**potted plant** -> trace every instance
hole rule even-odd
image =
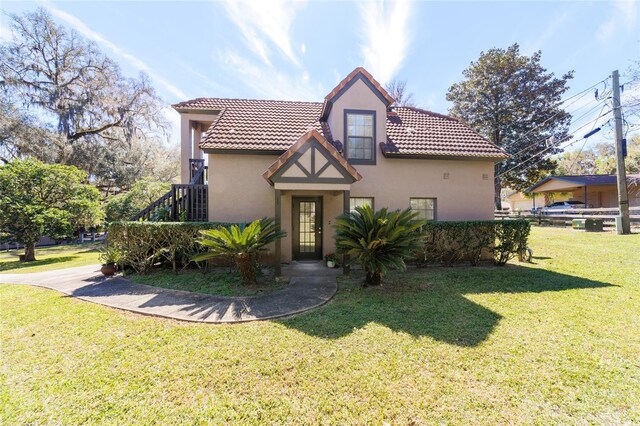
[[[111,276],[115,274],[117,265],[121,258],[121,252],[115,248],[106,247],[100,252],[99,258],[102,263],[101,271],[103,275],[107,276]]]
[[[330,254],[325,255],[324,260],[326,261],[328,269],[329,268],[333,268],[337,267],[339,263],[339,259],[334,253],[330,253]]]

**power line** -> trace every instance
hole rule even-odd
[[[590,114],[595,110],[602,105],[604,110],[604,107],[606,107],[605,100],[597,104],[585,113],[581,115],[581,116],[574,120],[571,121],[573,122],[577,122],[581,120],[581,119]],[[514,154],[511,155],[515,157],[534,146],[540,142],[542,141],[538,140],[527,146],[521,149],[521,150]]]
[[[509,169],[497,175],[496,178],[498,178],[514,170],[527,163],[536,157],[548,151],[553,148],[555,148],[562,144],[571,139],[571,137],[580,130],[593,122],[596,122],[597,120],[613,111],[614,110],[610,110],[600,115],[595,119],[585,124],[577,129],[568,136],[545,149],[533,155],[527,159],[521,162]],[[577,140],[564,147],[565,149],[570,146],[578,142],[580,140]],[[538,163],[545,158],[540,159],[530,166],[532,166]]]
[[[566,106],[560,111],[554,115],[538,125],[531,129],[523,135],[518,139],[514,141],[506,143],[502,147],[503,149],[508,147],[518,142],[534,131],[558,116],[566,112],[564,109],[574,104],[588,94],[586,93],[600,84],[607,81],[609,77],[608,77],[600,81],[570,97],[566,99],[561,101],[558,105],[559,106],[579,96],[581,96],[573,102]],[[584,106],[577,109],[576,111],[584,107]],[[605,90],[606,92],[606,85]]]
[[[578,159],[586,145],[588,138],[584,137],[584,142],[580,149],[576,155],[569,168],[569,173],[571,173],[573,169],[573,167],[576,163]],[[594,130],[597,123],[597,120],[595,120],[592,127],[591,131],[593,131]],[[607,105],[605,104],[600,112],[601,115]]]

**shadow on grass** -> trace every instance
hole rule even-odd
[[[53,264],[66,262],[71,261],[78,258],[80,256],[62,256],[58,257],[55,257],[33,261],[34,262],[20,262],[16,257],[16,261],[6,261],[0,262],[0,272],[10,271],[15,270],[40,266]]]
[[[610,284],[534,268],[509,265],[502,268],[441,268],[437,267],[408,272],[390,277],[394,283],[385,288],[361,288],[358,280],[350,279],[342,281],[339,292],[331,303],[319,310],[300,316],[279,321],[285,326],[296,329],[313,336],[332,339],[340,338],[370,323],[381,324],[395,331],[406,333],[416,337],[429,336],[437,340],[460,346],[473,347],[486,340],[502,317],[498,314],[466,298],[467,294],[540,292],[609,287]]]

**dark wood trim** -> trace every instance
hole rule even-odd
[[[277,230],[280,231],[281,229],[281,190],[275,189],[275,222]],[[281,239],[277,239],[275,243],[275,276],[277,277],[281,275]]]
[[[343,190],[343,213],[346,213],[345,214],[350,212],[350,192],[349,190],[345,190],[344,192]],[[349,257],[348,255],[344,255],[343,258],[343,273],[344,275],[348,275],[350,274]]]
[[[292,256],[293,260],[321,260],[323,255],[322,233],[323,219],[323,196],[316,197],[304,196],[298,197],[292,196],[292,211],[291,215],[292,229]],[[300,202],[316,202],[315,217],[315,249],[314,253],[307,253],[303,254],[299,252],[300,237],[299,214]]]
[[[344,156],[351,165],[376,165],[377,155],[376,131],[377,129],[377,115],[375,110],[344,109],[343,114],[343,130],[344,142],[343,146]],[[373,126],[372,149],[372,159],[350,159],[349,155],[348,124],[348,114],[371,115],[373,116]]]

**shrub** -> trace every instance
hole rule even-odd
[[[273,218],[264,218],[254,221],[246,226],[232,225],[228,227],[200,231],[201,237],[197,242],[204,247],[208,248],[208,252],[197,255],[192,260],[200,261],[218,257],[226,257],[232,260],[236,268],[241,275],[246,285],[256,285],[256,273],[260,252],[265,250],[265,246],[285,236],[286,232],[279,229]]]
[[[366,273],[365,285],[379,285],[384,275],[391,269],[406,270],[404,259],[411,256],[421,245],[422,237],[418,231],[426,222],[422,220],[415,220],[417,213],[410,210],[388,212],[386,208],[374,212],[370,206],[366,205],[362,207],[357,207],[354,212],[346,213],[338,217],[335,225],[337,254],[350,256],[352,261],[359,261]]]
[[[526,249],[528,237],[530,232],[530,223],[524,220],[506,221],[495,221],[495,230],[496,242],[493,251],[495,264],[501,266],[505,264],[519,253]]]
[[[199,231],[231,225],[226,223],[206,222],[113,222],[108,229],[108,246],[121,252],[120,264],[125,267],[130,267],[137,272],[146,273],[155,263],[164,262],[170,263],[174,271],[185,267],[190,263],[193,256],[205,250],[196,241],[200,236]]]
[[[526,246],[530,228],[529,222],[522,220],[514,221],[469,221],[429,222],[423,227],[424,237],[424,242],[421,248],[417,252],[418,261],[423,263],[438,262],[446,266],[462,261],[468,261],[474,266],[479,263],[484,253],[492,253],[495,265],[503,265]]]

